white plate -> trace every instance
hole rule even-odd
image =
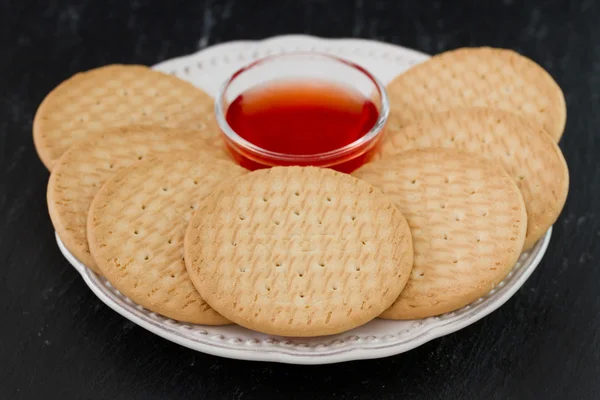
[[[521,287],[537,266],[546,250],[551,236],[551,228],[531,251],[523,254],[512,272],[491,292],[474,303],[455,312],[436,317],[411,321],[398,321],[376,320],[354,330],[337,335],[305,339],[286,338],[264,335],[235,325],[218,327],[185,324],[165,318],[134,303],[112,287],[110,283],[87,268],[68,251],[57,236],[59,248],[68,261],[79,271],[85,282],[100,299],[115,311],[140,326],[168,340],[198,351],[224,357],[249,360],[271,361],[298,364],[323,364],[354,360],[385,357],[405,352],[433,339],[459,330],[475,322],[501,306]],[[328,40],[305,36],[281,36],[258,42],[231,42],[211,47],[192,55],[169,60],[154,66],[159,70],[173,74],[191,82],[213,95],[221,84],[232,72],[255,59],[271,54],[301,50],[313,50],[335,54],[355,62],[367,68],[385,83],[407,68],[428,58],[424,54],[405,48],[373,41],[350,39]]]

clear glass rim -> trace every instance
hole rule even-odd
[[[359,65],[339,57],[325,53],[307,51],[271,55],[260,59],[235,71],[220,87],[215,100],[215,113],[218,126],[228,139],[236,145],[249,152],[269,160],[288,162],[306,162],[317,161],[324,162],[344,156],[368,144],[381,133],[388,119],[390,109],[388,95],[382,82],[367,70]],[[380,98],[381,105],[378,118],[367,133],[353,142],[341,148],[321,153],[302,155],[296,155],[271,151],[258,146],[239,136],[231,127],[226,119],[224,109],[224,98],[229,85],[242,73],[260,64],[279,58],[302,55],[309,56],[318,56],[339,62],[351,67],[360,72],[372,81]]]

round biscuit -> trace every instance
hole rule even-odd
[[[540,123],[555,141],[559,141],[564,131],[566,120],[566,106],[563,92],[553,78],[540,66],[530,59],[511,50],[486,47],[462,48],[442,53],[412,68],[395,78],[387,87],[391,108],[389,125],[394,126],[401,126],[419,119],[425,115],[460,107],[488,107],[499,108],[521,114]]]
[[[334,334],[362,325],[374,318],[391,305],[405,285],[412,266],[412,241],[406,220],[393,204],[379,191],[364,181],[331,170],[311,167],[276,167],[271,169],[256,171],[220,187],[201,203],[188,228],[185,241],[186,267],[194,285],[213,308],[232,321],[248,328],[269,334],[300,337]]]
[[[141,162],[120,170],[104,184],[94,199],[88,213],[87,234],[91,253],[100,271],[113,286],[134,302],[166,317],[185,322],[204,324],[227,324],[226,319],[210,308],[195,289],[186,272],[183,254],[183,240],[186,227],[194,210],[202,199],[223,182],[244,174],[246,170],[228,161],[216,160],[200,160],[194,155],[177,154]]]
[[[89,251],[86,231],[87,213],[94,197],[102,185],[119,169],[161,153],[195,151],[199,159],[210,159],[215,158],[228,159],[225,150],[215,146],[213,142],[204,138],[196,131],[186,131],[143,125],[132,125],[124,127],[115,127],[91,134],[81,139],[67,150],[54,165],[47,188],[47,200],[50,217],[56,232],[67,249],[80,261],[95,272],[100,273]]]
[[[46,96],[37,110],[33,124],[34,143],[39,156],[46,167],[51,170],[55,161],[78,139],[84,137],[92,132],[103,130],[108,127],[136,124],[146,124],[183,129],[199,129],[201,135],[212,138],[218,136],[218,128],[214,120],[213,101],[210,96],[186,81],[139,65],[109,65],[77,74],[61,83]]]
[[[462,149],[497,162],[507,171],[522,192],[528,215],[528,227],[524,250],[530,249],[546,232],[557,219],[565,203],[569,187],[569,176],[567,164],[560,149],[539,123],[500,109],[478,108],[464,108],[431,115],[430,117],[396,130],[390,129],[379,154],[384,157],[397,157],[399,153],[415,148],[440,147]]]
[[[407,220],[412,233],[414,250],[414,265],[407,285],[393,305],[380,316],[391,319],[416,319],[429,317],[456,310],[476,300],[487,293],[505,277],[517,261],[524,243],[527,220],[524,202],[517,186],[500,166],[477,156],[451,149],[430,148],[419,150],[410,150],[390,159],[384,159],[365,165],[357,170],[354,175],[378,187],[395,203]]]

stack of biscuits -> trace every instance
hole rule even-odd
[[[567,166],[557,143],[565,128],[566,110],[563,93],[551,76],[534,62],[510,50],[487,48],[464,48],[440,54],[400,75],[387,86],[391,107],[390,119],[375,158],[349,175],[315,167],[276,167],[250,172],[234,163],[222,146],[210,96],[185,81],[141,66],[113,65],[77,74],[56,87],[42,102],[34,119],[34,140],[40,158],[51,172],[47,193],[49,212],[54,228],[68,250],[87,267],[103,277],[134,302],[164,316],[181,322],[214,325],[234,323],[266,334],[301,337],[334,334],[349,330],[378,317],[389,319],[420,319],[452,312],[482,297],[503,280],[515,265],[521,253],[532,248],[557,219],[565,203],[569,181]]]

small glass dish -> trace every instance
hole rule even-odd
[[[215,110],[217,123],[224,135],[226,145],[233,158],[242,166],[251,170],[276,166],[284,166],[293,165],[326,167],[349,173],[368,161],[375,152],[389,115],[389,101],[384,85],[373,75],[362,67],[349,61],[328,54],[312,52],[295,52],[268,56],[238,70],[223,84],[216,97]],[[260,147],[238,135],[227,121],[227,111],[232,102],[243,93],[255,87],[274,81],[291,80],[307,80],[325,81],[349,87],[357,91],[376,106],[378,115],[374,124],[364,135],[347,145],[330,151],[314,154],[288,154],[271,151]]]

